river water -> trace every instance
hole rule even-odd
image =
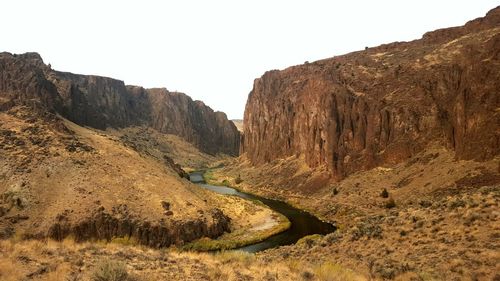
[[[247,199],[256,200],[260,201],[275,211],[280,213],[287,217],[291,223],[290,229],[270,237],[263,241],[236,249],[248,252],[256,252],[271,248],[295,243],[301,238],[308,235],[317,234],[327,234],[335,231],[336,227],[330,223],[324,222],[309,213],[294,207],[282,201],[266,198],[236,190],[236,189],[224,186],[216,186],[207,184],[203,178],[203,172],[194,172],[190,174],[190,181],[198,184],[202,187],[213,191],[222,194],[232,195]]]

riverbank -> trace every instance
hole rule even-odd
[[[254,168],[244,164],[239,166],[246,175],[251,175],[251,177],[244,177],[248,180],[244,181],[237,169],[232,169],[225,166],[225,164],[233,165],[238,160],[230,159],[226,159],[218,162],[217,167],[207,169],[202,178],[208,183],[215,186],[224,186],[232,188],[238,191],[257,195],[266,198],[282,201],[296,208],[312,214],[322,221],[337,225],[339,224],[334,218],[326,216],[316,208],[311,206],[317,205],[315,204],[311,204],[310,201],[316,199],[315,197],[306,198],[304,195],[298,194],[280,192],[280,189],[275,187],[280,185],[263,184],[264,180],[255,179],[263,174]],[[256,188],[252,186],[254,184],[259,186]]]
[[[230,217],[230,226],[231,232],[227,232],[215,239],[204,237],[188,243],[182,247],[183,250],[206,251],[228,250],[242,247],[260,242],[272,236],[287,230],[291,225],[287,217],[273,210],[258,200],[245,199],[227,194],[221,194],[207,185],[201,184],[202,188],[211,190],[217,193],[218,202],[210,202],[219,206],[222,211]],[[217,182],[209,179],[211,171],[200,173],[199,179],[204,178],[206,182]]]
[[[223,212],[229,216],[231,232],[228,232],[214,239],[206,237],[191,242],[181,247],[183,250],[204,251],[226,250],[238,248],[260,242],[274,235],[282,232],[286,230],[290,227],[290,221],[283,215],[272,210],[258,201],[247,200],[229,195],[218,195],[219,200],[218,205]]]
[[[496,239],[499,199],[499,158],[486,162],[456,161],[453,152],[437,145],[407,161],[391,167],[381,167],[354,174],[339,182],[328,179],[326,170],[310,169],[298,158],[277,160],[255,168],[240,157],[213,172],[213,177],[220,182],[224,181],[241,190],[266,197],[280,199],[306,210],[328,221],[337,221],[339,229],[335,233],[316,239],[306,238],[307,242],[268,250],[261,253],[272,260],[285,256],[300,260],[334,261],[347,268],[356,268],[356,272],[368,278],[414,280],[495,280],[500,269],[495,261],[500,258]],[[235,178],[239,178],[240,184],[235,184]]]

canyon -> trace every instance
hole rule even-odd
[[[499,280],[500,126],[500,7],[495,7],[483,17],[469,21],[465,25],[431,31],[414,41],[391,43],[280,70],[270,70],[255,80],[245,107],[244,119],[228,120],[227,116],[184,94],[161,88],[148,89],[111,78],[57,71],[44,63],[39,53],[0,54],[0,280],[98,280],[99,273],[121,273],[124,280],[417,280]],[[255,253],[228,250],[285,234],[292,220],[266,206],[265,200],[283,200],[304,219],[315,217],[327,230],[300,237]],[[195,175],[200,186],[189,181]]]
[[[42,239],[51,238],[59,241],[71,237],[77,241],[122,239],[153,247],[180,245],[202,237],[215,238],[229,231],[238,220],[222,212],[221,208],[230,213],[235,200],[226,200],[220,204],[220,198],[194,188],[188,181],[188,175],[182,168],[193,169],[207,162],[238,153],[240,135],[234,124],[221,112],[215,112],[201,101],[194,101],[184,93],[170,92],[164,88],[152,89],[125,85],[123,81],[105,77],[75,74],[53,70],[37,53],[14,54],[0,53],[0,178],[0,238],[5,239],[16,237],[23,239]]]
[[[305,237],[297,244],[266,251],[262,256],[271,259],[308,260],[318,264],[333,263],[327,274],[337,280],[498,280],[498,215],[500,192],[500,8],[496,7],[483,17],[470,21],[463,26],[442,29],[426,33],[421,39],[408,42],[396,42],[318,61],[267,72],[255,81],[246,103],[240,156],[213,172],[220,182],[227,182],[239,190],[285,201],[298,208],[308,211],[337,226],[337,231],[329,235]],[[341,275],[346,266],[366,279]],[[309,271],[313,277],[322,275],[322,270]],[[320,280],[331,280],[320,276]]]

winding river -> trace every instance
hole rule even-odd
[[[194,172],[190,174],[190,181],[198,184],[204,188],[223,194],[232,195],[247,199],[256,200],[260,201],[275,211],[280,213],[287,217],[291,223],[291,227],[285,231],[272,236],[261,242],[253,244],[236,249],[248,252],[256,252],[271,248],[295,243],[301,238],[308,235],[317,234],[327,234],[335,231],[336,227],[330,223],[324,222],[309,213],[294,207],[282,201],[266,198],[236,190],[236,189],[224,186],[216,186],[207,184],[204,180],[203,176],[203,172]]]

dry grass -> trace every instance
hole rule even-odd
[[[126,266],[123,262],[111,260],[112,259],[104,259],[98,262],[98,263],[92,272],[91,277],[93,281],[124,281],[129,280],[129,275],[127,271]]]
[[[331,262],[326,262],[314,267],[313,271],[319,280],[326,281],[357,281],[366,280],[365,278],[354,273],[353,271],[342,266]]]
[[[29,116],[25,117],[0,112],[0,129],[12,132],[12,137],[25,145],[4,147],[7,138],[0,134],[2,157],[9,160],[2,161],[0,174],[4,175],[5,180],[0,180],[0,208],[9,210],[7,216],[20,216],[26,222],[14,224],[16,236],[22,241],[25,233],[50,233],[51,222],[56,222],[56,218],[64,218],[64,224],[68,224],[70,228],[90,218],[101,207],[108,213],[113,213],[126,220],[128,215],[140,221],[149,221],[152,225],[175,220],[183,222],[197,220],[201,215],[211,223],[211,210],[219,206],[205,203],[214,195],[180,178],[176,172],[166,166],[163,157],[168,154],[161,150],[154,152],[153,146],[148,144],[147,154],[123,143],[116,137],[103,132],[79,126],[67,120],[61,121],[73,133],[67,132],[63,133],[54,129],[51,122],[38,118],[33,118],[34,123],[28,117],[33,117],[28,109],[19,107],[19,113]],[[166,215],[161,201],[169,201],[172,215]],[[31,171],[20,176],[16,173],[22,168]],[[48,140],[37,144],[31,142],[33,138]],[[135,243],[124,239],[117,239],[117,243]],[[11,201],[18,205],[13,207]],[[162,138],[161,133],[156,138]]]
[[[61,264],[56,266],[55,270],[49,272],[44,276],[40,279],[43,281],[56,281],[67,280],[70,275],[71,271],[71,265],[68,263],[63,263]]]
[[[73,279],[106,281],[117,280],[259,280],[298,280],[298,273],[292,273],[286,265],[279,262],[262,259],[256,255],[237,251],[227,251],[214,254],[209,254],[189,252],[178,252],[174,249],[168,249],[156,250],[139,246],[130,246],[114,243],[103,244],[99,243],[76,243],[69,238],[61,242],[28,240],[20,242],[6,240],[0,241],[0,280],[12,281],[25,280],[73,280]]]
[[[247,267],[252,263],[255,261],[255,255],[250,253],[239,251],[225,251],[218,253],[215,255],[215,259],[218,260],[224,264],[230,264],[234,263],[241,264]]]
[[[130,237],[126,236],[128,237],[113,237],[110,242],[113,243],[122,245],[126,246],[130,246],[139,245],[138,241],[134,237]]]
[[[239,175],[245,180],[238,188],[267,197],[276,198],[286,198],[288,203],[311,212],[328,221],[335,221],[339,229],[335,237],[315,242],[308,238],[290,247],[281,247],[265,254],[274,259],[286,258],[293,260],[329,260],[368,276],[387,279],[402,276],[415,276],[416,280],[468,280],[476,278],[480,280],[493,280],[498,269],[497,261],[500,256],[497,249],[498,215],[496,211],[500,205],[499,184],[499,157],[486,162],[456,161],[453,152],[437,145],[404,162],[390,167],[359,172],[339,182],[328,182],[320,186],[316,183],[322,175],[321,171],[314,171],[308,176],[295,177],[296,171],[301,171],[300,159],[277,161],[256,168],[241,159],[214,171],[215,176],[233,178]],[[382,198],[381,191],[386,187],[389,197]],[[338,195],[332,195],[332,185],[338,189]],[[391,196],[396,201],[385,208]],[[315,275],[314,270],[308,269],[311,274]],[[314,194],[309,190],[316,188]]]
[[[15,281],[20,280],[22,279],[23,275],[19,270],[20,266],[18,262],[13,259],[9,257],[1,257],[0,260],[0,280],[9,281]]]

